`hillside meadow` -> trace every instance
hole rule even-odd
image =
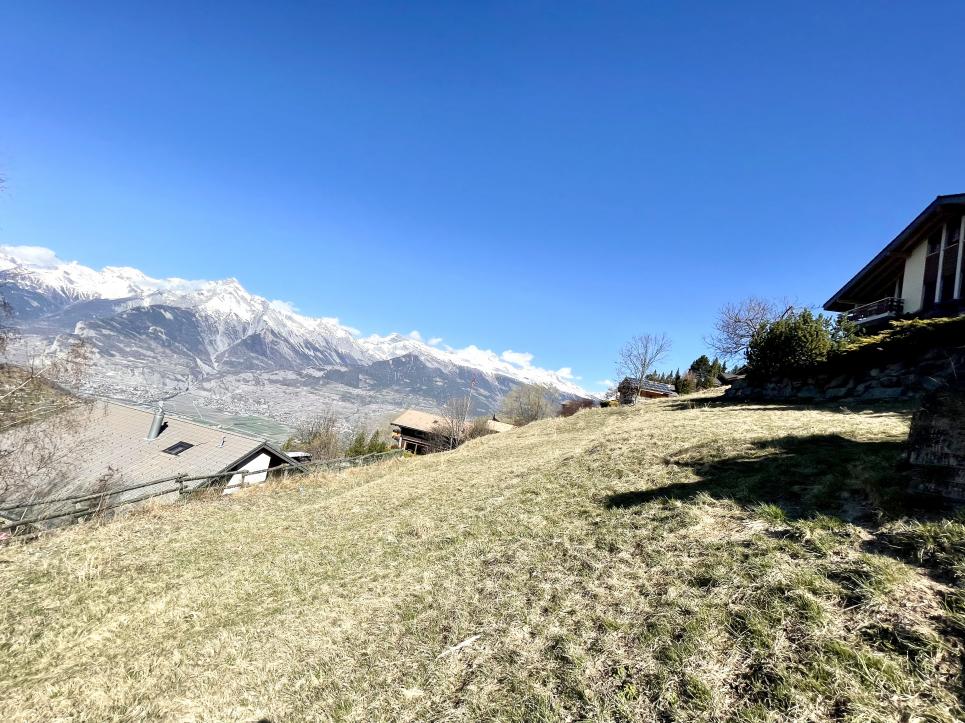
[[[727,403],[712,393],[615,409],[597,409],[476,440],[452,452],[333,475],[295,478],[238,495],[147,509],[105,524],[79,526],[29,544],[0,547],[0,711],[7,720],[254,720],[951,721],[963,719],[962,659],[965,630],[965,524],[954,514],[916,510],[903,498],[897,465],[908,430],[909,410],[898,408],[797,407]]]

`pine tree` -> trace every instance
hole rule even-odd
[[[679,381],[676,388],[677,388],[678,394],[684,395],[685,394],[690,394],[698,390],[696,375],[692,372],[688,371]]]
[[[718,358],[716,356],[712,362],[710,368],[710,372],[707,386],[709,388],[717,385],[718,379],[723,370],[723,368]]]
[[[388,443],[382,439],[381,434],[379,430],[374,430],[370,438],[369,438],[365,454],[375,454],[387,452],[389,448]]]
[[[367,442],[366,435],[364,430],[359,430],[354,436],[349,446],[346,450],[345,455],[347,457],[358,457],[366,454],[367,450]]]
[[[711,360],[705,355],[700,355],[691,365],[689,371],[694,377],[697,389],[705,389],[712,385],[711,381],[712,367]]]

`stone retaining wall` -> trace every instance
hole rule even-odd
[[[886,364],[857,371],[844,371],[821,373],[799,378],[788,378],[766,381],[757,381],[747,378],[735,382],[725,393],[727,398],[802,401],[841,400],[845,399],[884,400],[915,399],[947,386],[959,377],[965,378],[965,348],[926,350],[915,358]]]

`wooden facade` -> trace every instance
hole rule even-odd
[[[448,427],[443,419],[433,414],[416,410],[407,410],[391,422],[393,429],[393,438],[397,447],[413,454],[421,455],[451,449],[449,436],[446,432]],[[513,430],[515,425],[498,420],[494,415],[491,420],[487,420],[484,425],[487,433],[500,433]],[[472,424],[467,420],[464,432],[471,432]]]
[[[427,454],[438,450],[440,446],[441,432],[444,428],[442,419],[432,414],[415,410],[407,410],[392,421],[393,431],[393,436],[398,447],[413,454]]]

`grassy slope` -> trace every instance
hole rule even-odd
[[[473,442],[452,453],[404,461],[388,467],[144,513],[96,528],[75,529],[23,547],[0,548],[0,582],[7,594],[0,615],[0,709],[8,719],[169,717],[225,720],[364,719],[837,720],[951,720],[961,715],[961,637],[965,616],[952,579],[965,556],[961,523],[876,522],[875,504],[893,505],[894,464],[908,426],[904,413],[720,405],[706,397],[696,404],[666,400],[623,409],[594,410]],[[478,634],[478,640],[446,655],[447,648]],[[928,568],[900,561],[920,554]]]

